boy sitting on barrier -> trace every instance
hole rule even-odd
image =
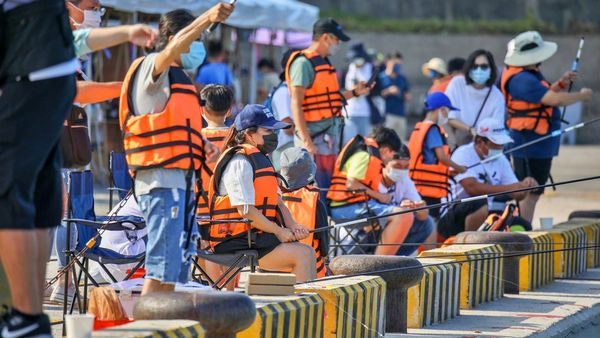
[[[391,196],[391,203],[402,208],[416,208],[425,206],[427,204],[422,199],[408,174],[410,155],[408,147],[403,144],[400,150],[392,160],[388,162],[382,173],[382,180],[379,186],[379,192]],[[421,210],[413,213],[414,217],[413,223],[407,236],[404,241],[406,243],[421,243],[425,242],[434,243],[437,238],[437,232],[435,231],[435,224],[428,210]],[[413,254],[417,249],[419,245],[413,244],[402,245],[396,254],[408,256]]]
[[[371,138],[366,138],[360,135],[356,136],[345,145],[337,159],[331,184],[327,197],[331,210],[331,215],[334,220],[345,220],[362,218],[372,216],[378,216],[378,223],[384,228],[378,243],[385,244],[403,243],[408,234],[414,218],[411,213],[400,215],[386,216],[387,214],[400,211],[403,209],[391,204],[392,198],[389,194],[383,194],[378,191],[379,185],[382,179],[382,168],[395,157],[401,146],[401,141],[395,131],[388,128],[380,127],[373,131]],[[376,247],[375,254],[382,255],[396,255],[401,245],[384,245]],[[364,193],[356,192],[363,189]]]
[[[324,227],[328,225],[327,216],[327,210],[324,204],[319,198],[319,190],[311,185],[314,183],[316,171],[316,164],[306,149],[296,147],[292,147],[282,151],[280,158],[280,174],[283,180],[281,183],[282,197],[284,203],[289,210],[293,218],[297,223],[306,226],[309,231]],[[321,278],[326,276],[325,258],[328,253],[328,233],[323,231],[309,234],[309,236],[299,242],[309,245],[314,248],[316,256],[316,264],[317,277]]]
[[[523,188],[533,187],[537,185],[536,180],[531,177],[527,177],[519,182],[507,158],[503,155],[492,161],[482,162],[486,159],[502,153],[504,146],[512,141],[505,128],[503,122],[492,118],[486,118],[477,124],[475,140],[458,148],[452,155],[452,160],[463,165],[469,166],[466,172],[456,175],[451,182],[451,197],[447,200],[459,199]],[[504,210],[504,202],[498,207],[493,205],[500,199],[489,198],[457,204],[441,209],[442,215],[438,224],[438,232],[445,238],[455,235],[463,231],[476,231],[485,220],[490,210]],[[526,196],[526,192],[510,193],[509,197],[516,200],[521,200]]]

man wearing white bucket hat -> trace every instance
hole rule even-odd
[[[546,81],[540,70],[540,65],[556,53],[557,49],[557,43],[544,41],[539,33],[535,31],[528,31],[518,35],[508,43],[506,56],[504,61],[505,65],[501,80],[501,88],[507,103],[507,126],[510,130],[510,135],[514,140],[514,147],[539,138],[560,129],[561,125],[559,107],[569,105],[575,102],[589,100],[592,96],[592,90],[583,87],[579,92],[569,93],[565,91],[566,86],[577,77],[575,72],[567,72],[557,81],[553,83]],[[558,155],[560,138],[553,137],[513,153],[514,168],[519,180],[531,175],[541,185],[545,184],[550,176],[552,158]],[[528,193],[521,205],[522,217],[531,222],[539,196],[543,193],[543,188]]]

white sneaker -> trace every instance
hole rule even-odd
[[[64,296],[65,290],[64,286],[58,285],[59,284],[55,285],[50,296],[49,300],[53,302],[62,303],[64,300]],[[70,285],[68,289],[68,302],[70,305],[72,301],[76,292],[74,285]]]

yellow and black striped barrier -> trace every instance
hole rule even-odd
[[[596,247],[596,246],[600,245],[600,220],[586,219],[574,219],[567,222],[559,224],[555,227],[560,228],[575,228],[580,227],[586,232],[587,236],[587,269],[594,268],[600,266],[600,248]]]
[[[188,320],[139,320],[127,324],[93,332],[92,337],[103,337],[128,338],[132,337],[141,338],[185,337],[205,338],[205,331],[202,327],[199,322]]]
[[[503,297],[503,285],[502,281],[503,271],[503,249],[498,245],[489,244],[473,245],[462,245],[459,244],[446,247],[424,251],[418,256],[423,257],[450,258],[455,259],[461,263],[460,290],[460,309],[470,309],[479,304],[497,299]]]
[[[325,300],[325,316],[324,337],[352,337],[361,338],[380,337],[385,334],[385,306],[386,284],[382,278],[375,276],[356,276],[331,280],[326,280],[296,285],[297,292],[316,292]]]
[[[586,231],[581,227],[573,227],[557,225],[552,229],[546,230],[552,237],[553,244],[554,276],[556,278],[570,278],[586,271],[587,267],[587,249],[588,237]]]
[[[255,322],[247,329],[237,334],[237,338],[273,338],[277,337],[318,338],[323,337],[324,305],[323,299],[317,293],[307,293],[288,296],[250,296],[257,306],[257,314]]]
[[[531,238],[533,242],[533,251],[541,251],[541,252],[529,254],[521,258],[519,268],[519,287],[520,291],[531,291],[554,281],[554,267],[553,256],[553,237],[547,232],[522,232]]]
[[[421,328],[425,326],[446,321],[459,315],[460,291],[460,280],[461,264],[454,259],[417,258],[424,267],[424,274],[419,284],[409,288],[407,293],[408,301],[408,317],[407,324],[409,328]]]

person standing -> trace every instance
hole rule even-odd
[[[344,118],[343,143],[345,144],[350,141],[353,137],[359,134],[364,136],[370,134],[371,128],[371,109],[367,96],[354,97],[349,99]],[[368,82],[374,71],[370,58],[364,48],[362,43],[353,46],[348,70],[345,77],[345,88],[350,91],[356,88],[357,85],[362,82]]]
[[[381,95],[385,100],[385,123],[386,127],[395,130],[402,140],[406,140],[407,126],[405,108],[406,102],[410,101],[412,97],[409,84],[406,78],[402,73],[402,69],[403,57],[401,53],[397,52],[389,55],[385,65],[385,71],[379,75],[379,86],[382,88]]]
[[[475,134],[475,128],[478,122],[486,118],[492,118],[504,122],[505,108],[504,98],[501,92],[494,84],[497,77],[497,69],[492,55],[489,51],[479,49],[470,54],[464,66],[464,75],[454,77],[450,82],[445,93],[458,111],[450,111],[448,117],[449,135],[449,143],[451,150],[471,142]]]
[[[13,304],[0,331],[2,337],[31,337],[52,338],[48,316],[42,312],[46,266],[51,250],[52,234],[62,215],[60,138],[63,128],[63,124],[75,96],[75,73],[80,65],[74,54],[73,39],[68,20],[68,14],[63,0],[10,0],[0,2],[0,94],[0,210],[0,258],[10,286]]]
[[[557,43],[544,41],[539,33],[535,31],[528,31],[518,35],[508,43],[506,56],[504,60],[505,65],[501,80],[501,88],[507,104],[507,117],[506,124],[510,131],[510,135],[514,140],[515,147],[540,138],[560,129],[561,125],[560,106],[566,106],[576,102],[589,100],[592,96],[592,89],[582,88],[579,92],[569,93],[565,91],[570,82],[576,80],[576,72],[566,72],[558,81],[551,83],[546,80],[540,69],[540,65],[557,52]],[[560,137],[551,137],[533,145],[512,153],[515,171],[518,179],[522,180],[526,177],[531,176],[541,185],[545,185],[550,175],[553,156],[558,156]],[[528,193],[521,205],[522,216],[528,221],[532,221],[536,204],[545,189],[541,188]]]
[[[202,61],[198,54],[200,50],[194,45],[201,44],[197,40],[210,24],[224,21],[234,9],[230,4],[219,3],[197,18],[185,10],[174,10],[163,15],[159,23],[159,35],[156,48],[157,52],[138,59],[130,67],[124,81],[119,110],[119,120],[124,136],[124,146],[129,167],[134,173],[134,190],[148,228],[148,236],[146,262],[146,275],[142,295],[159,291],[173,291],[176,282],[186,283],[189,276],[189,261],[186,256],[195,241],[192,235],[194,214],[192,191],[195,171],[200,169],[202,162],[217,154],[216,149],[204,141],[200,133],[202,128],[202,109],[193,82],[183,71],[196,70]]]
[[[295,145],[306,148],[311,155],[315,156],[317,167],[316,181],[320,187],[325,188],[329,187],[337,154],[341,146],[342,123],[341,119],[343,107],[347,99],[367,94],[371,91],[364,82],[359,82],[355,89],[344,93],[340,93],[336,71],[327,57],[334,54],[339,50],[341,42],[346,42],[351,39],[343,32],[341,25],[331,18],[324,18],[317,21],[313,27],[313,41],[307,49],[292,54],[286,68],[286,78],[291,98],[291,107],[296,130],[295,135]]]
[[[197,89],[199,92],[205,86],[211,84],[223,85],[229,87],[233,90],[234,84],[234,77],[232,72],[226,62],[226,54],[222,44],[218,41],[208,41],[206,51],[207,49],[207,63],[199,69],[195,80]]]
[[[450,81],[455,75],[451,74],[448,74],[447,66],[444,60],[438,57],[434,57],[421,66],[422,74],[432,80],[432,85],[429,89],[427,93],[430,94],[438,91],[443,92],[445,91]]]

